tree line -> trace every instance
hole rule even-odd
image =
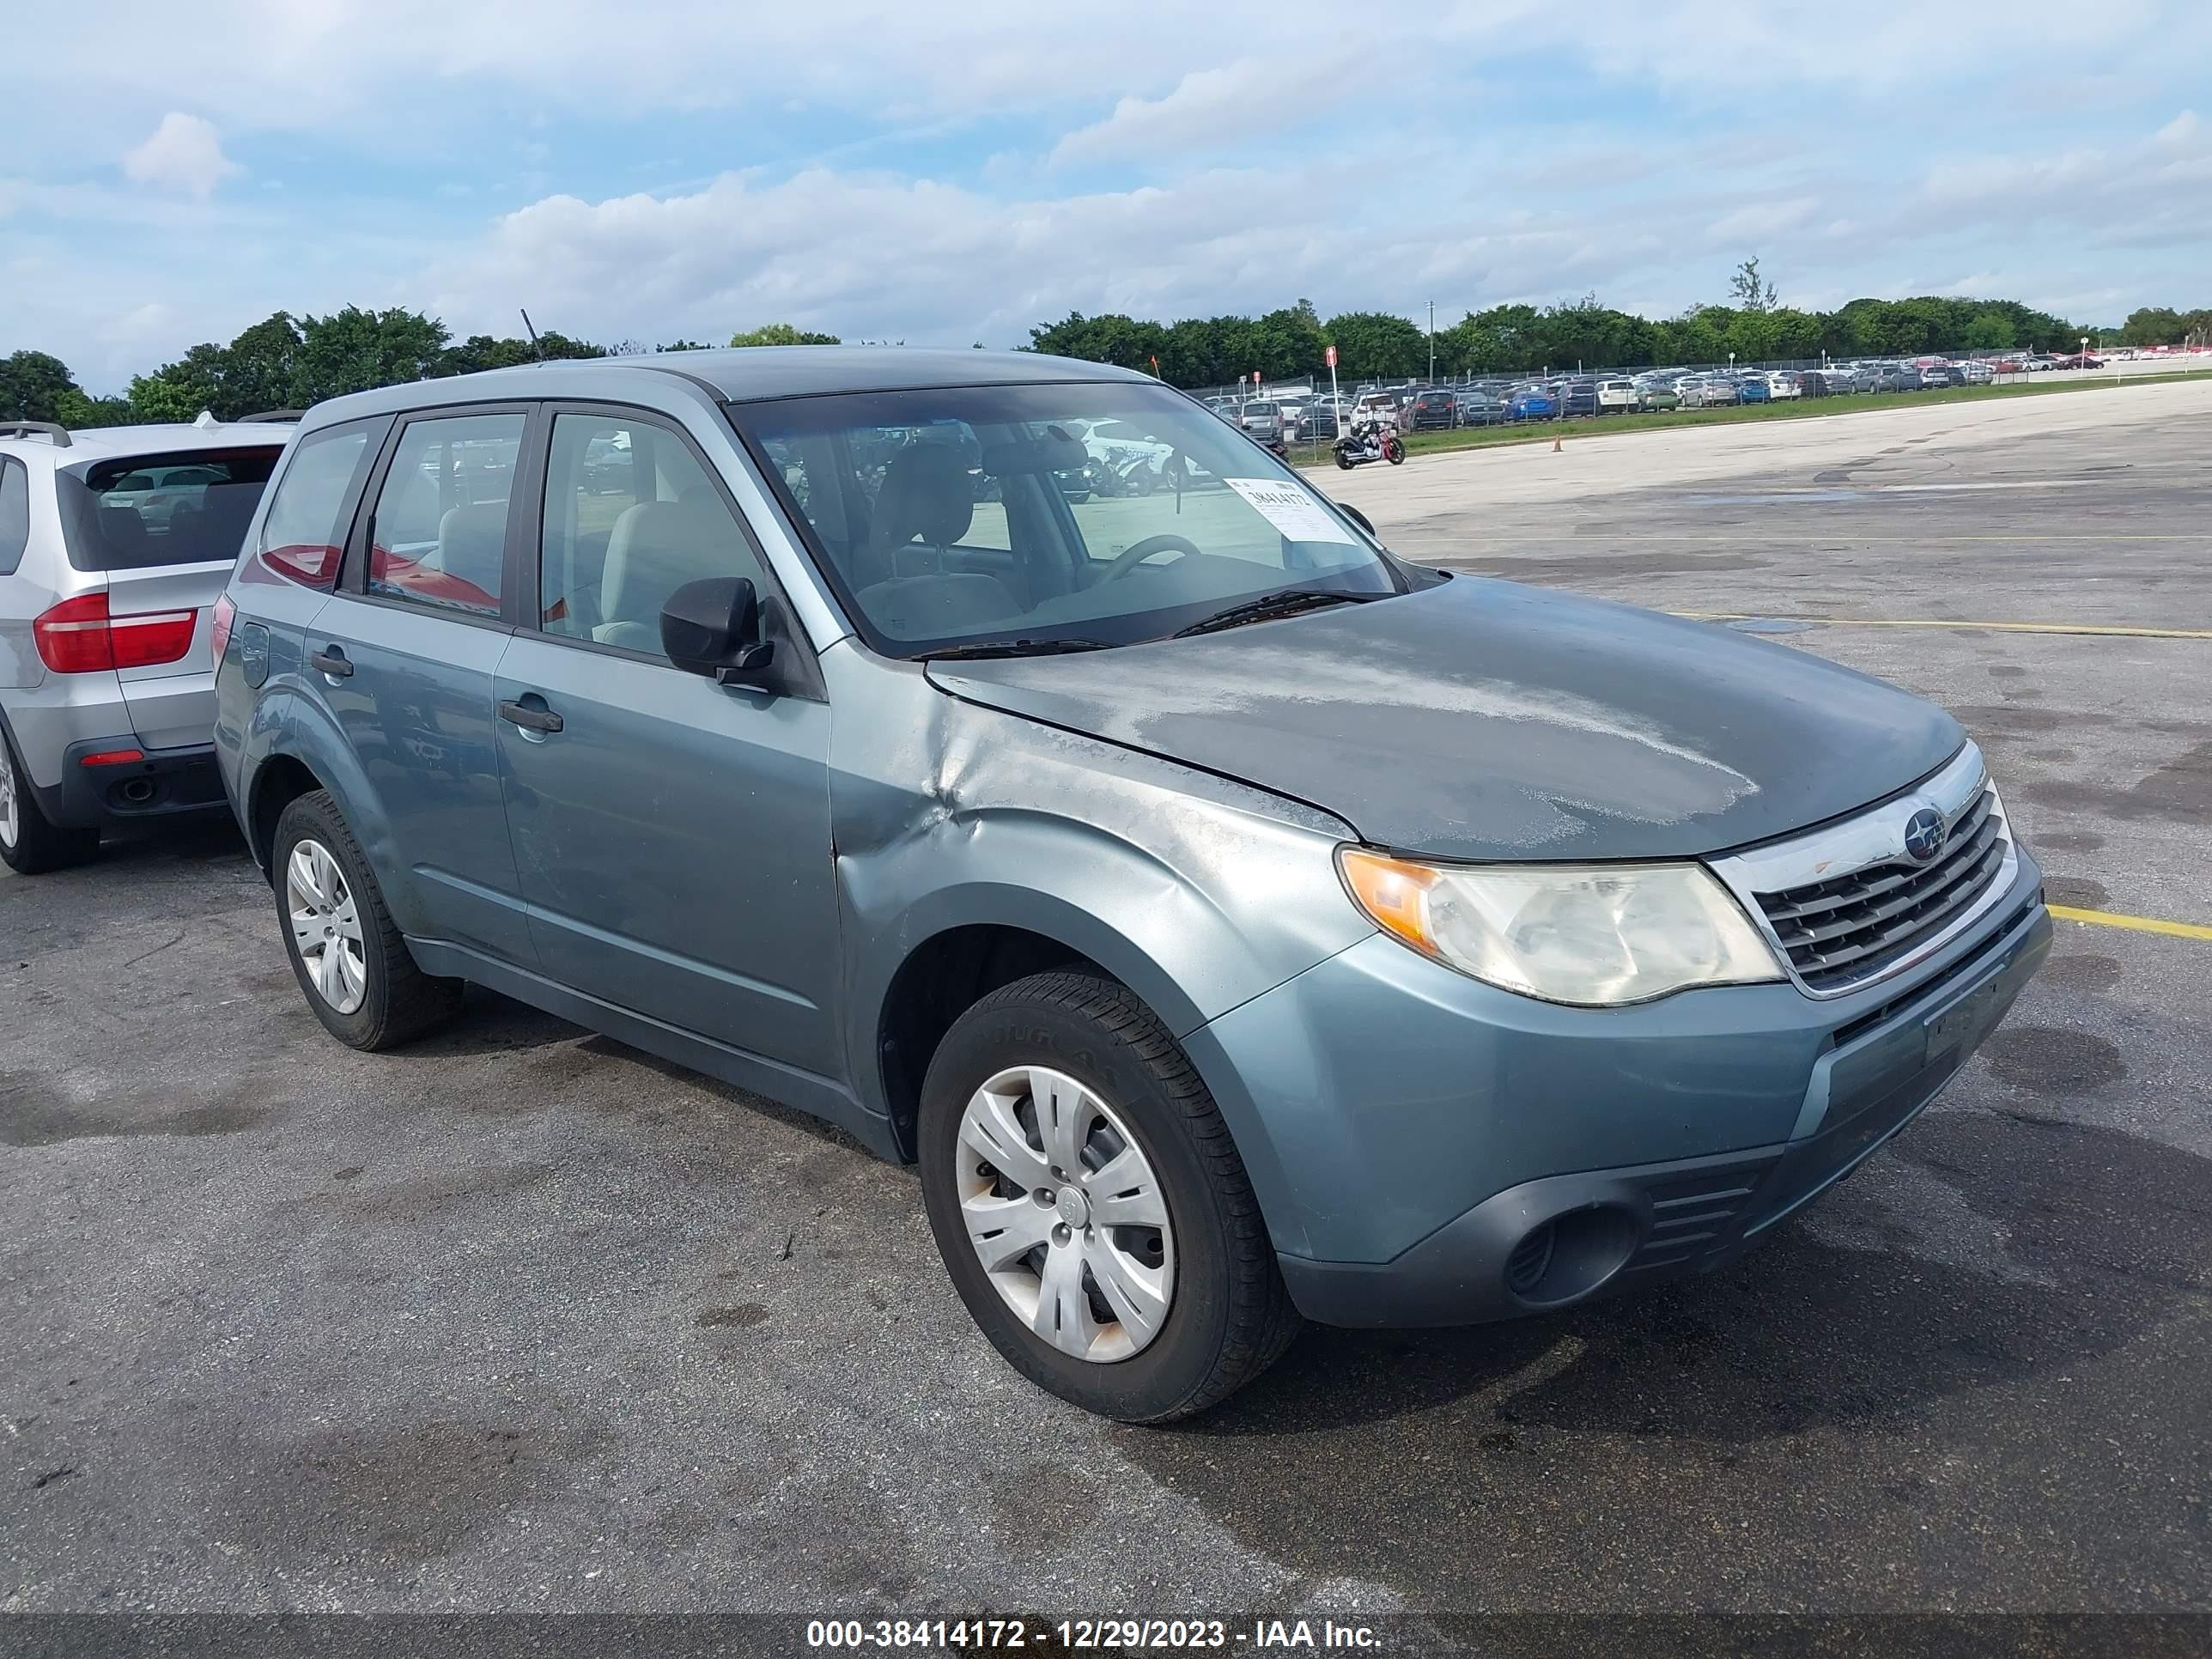
[[[1617,368],[1799,358],[1904,356],[1937,351],[2071,349],[2083,334],[2105,335],[2017,302],[1932,296],[1892,301],[1861,298],[1826,313],[1781,306],[1750,258],[1729,281],[1729,304],[1698,305],[1657,321],[1601,305],[1594,294],[1542,307],[1512,303],[1471,312],[1433,336],[1434,367],[1440,374],[1514,374],[1575,366]],[[703,342],[595,343],[550,331],[532,339],[477,334],[455,342],[443,323],[413,310],[345,307],[324,317],[278,312],[223,344],[201,343],[108,397],[88,393],[58,357],[28,349],[0,359],[0,419],[54,420],[71,428],[191,420],[204,409],[225,420],[272,409],[303,409],[322,399],[372,387],[551,359],[702,349]],[[1337,346],[1340,374],[1349,379],[1418,377],[1430,371],[1431,337],[1395,313],[1354,311],[1322,319],[1309,300],[1257,316],[1227,315],[1164,323],[1115,313],[1069,316],[1031,329],[1027,349],[1117,364],[1188,388],[1228,384],[1255,370],[1270,382],[1322,372],[1326,347]],[[2212,308],[2140,307],[2117,335],[2130,346],[2212,340]],[[840,343],[837,337],[775,322],[733,335],[732,346]]]
[[[134,377],[120,396],[96,396],[85,392],[64,362],[48,353],[22,349],[0,360],[0,419],[54,421],[74,429],[137,422],[190,422],[204,410],[225,421],[269,410],[306,408],[326,398],[374,387],[549,360],[704,349],[706,343],[683,339],[653,347],[633,340],[600,345],[548,330],[532,339],[478,334],[455,342],[443,324],[416,311],[347,307],[323,318],[279,311],[222,344],[204,343],[149,374]],[[774,324],[734,336],[732,344],[838,343],[836,337]]]
[[[1826,313],[1776,305],[1749,261],[1751,291],[1736,289],[1735,304],[1696,305],[1674,317],[1654,320],[1605,306],[1593,294],[1550,305],[1510,304],[1471,312],[1433,335],[1395,313],[1352,311],[1323,320],[1307,300],[1256,317],[1229,315],[1163,323],[1116,313],[1070,316],[1031,330],[1030,349],[1143,369],[1184,388],[1227,385],[1256,370],[1268,382],[1322,372],[1326,346],[1337,347],[1340,376],[1351,379],[1418,377],[1434,372],[1455,375],[1720,362],[1732,352],[1738,362],[1902,356],[1937,351],[2075,349],[2081,335],[2100,333],[2018,302],[1933,296],[1893,301],[1861,298]],[[2179,343],[2202,313],[2137,312],[2121,335],[2130,343]]]

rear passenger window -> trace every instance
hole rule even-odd
[[[659,655],[659,612],[672,592],[687,582],[710,578],[745,577],[764,593],[768,579],[749,539],[705,468],[676,432],[656,422],[617,414],[562,413],[555,417],[549,451],[540,565],[540,626],[544,632]]]
[[[263,565],[289,580],[309,586],[328,589],[337,581],[346,527],[343,518],[348,501],[369,459],[368,428],[357,425],[330,428],[302,436],[294,447],[264,520],[258,556]]]
[[[366,586],[372,594],[495,617],[500,611],[509,499],[526,416],[515,412],[413,420],[404,428],[376,501]]]
[[[0,576],[15,574],[27,546],[29,495],[27,469],[18,461],[0,457]]]

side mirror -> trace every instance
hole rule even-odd
[[[1371,538],[1380,539],[1371,521],[1360,509],[1340,501],[1334,503],[1339,510],[1358,525]]]
[[[758,601],[752,583],[745,578],[715,578],[689,582],[676,589],[662,607],[660,626],[663,650],[675,666],[726,684],[748,679],[769,666],[775,645],[761,636]]]

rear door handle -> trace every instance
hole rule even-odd
[[[563,717],[551,710],[514,701],[501,701],[496,705],[500,717],[526,732],[553,733],[561,732],[564,726]]]
[[[351,677],[355,668],[342,648],[334,644],[323,651],[313,653],[308,659],[310,665],[319,672],[334,678]]]

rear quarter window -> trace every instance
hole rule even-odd
[[[0,456],[0,577],[15,573],[27,547],[29,523],[29,489],[27,470],[20,461]]]
[[[336,584],[354,503],[374,452],[371,436],[380,436],[386,422],[333,426],[304,434],[294,445],[264,517],[255,562],[265,569],[294,583],[328,590]]]

